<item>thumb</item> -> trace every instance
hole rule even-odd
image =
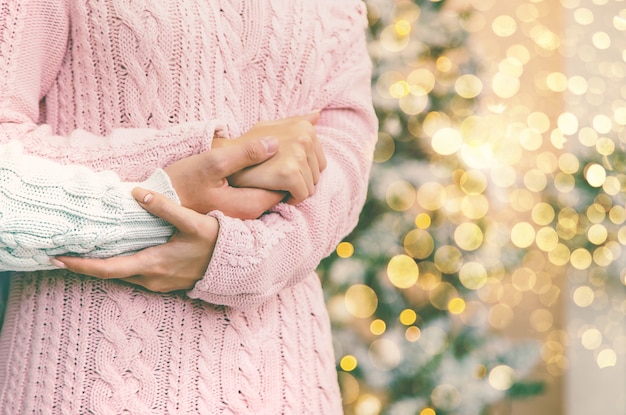
[[[182,232],[188,233],[193,231],[193,220],[192,215],[194,211],[179,205],[162,194],[141,188],[137,187],[132,190],[133,196],[145,210],[169,223]]]
[[[211,166],[212,172],[216,177],[225,178],[245,168],[259,164],[269,159],[278,151],[279,143],[278,138],[271,136],[266,136],[261,138],[256,138],[229,140],[229,145],[213,149],[205,153],[207,160],[208,166]]]

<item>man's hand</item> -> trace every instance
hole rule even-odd
[[[164,169],[170,178],[173,186],[181,200],[181,205],[200,213],[206,213],[212,210],[219,210],[228,216],[244,219],[255,219],[284,198],[285,193],[270,191],[258,188],[236,188],[228,185],[227,177],[247,167],[254,166],[267,160],[277,153],[279,144],[278,139],[271,137],[256,138],[251,137],[245,140],[240,140],[222,148],[218,148],[179,160]]]
[[[273,157],[264,162],[244,169],[229,176],[229,182],[236,187],[257,188],[288,192],[292,203],[300,203],[314,193],[314,186],[318,183],[320,174],[326,167],[326,159],[320,143],[316,135],[314,125],[319,118],[319,110],[305,115],[270,121],[261,121],[240,137],[235,139],[223,140],[214,140],[213,148],[227,147],[233,145],[238,145],[252,138],[275,137],[279,143],[278,151]]]

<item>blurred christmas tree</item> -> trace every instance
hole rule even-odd
[[[520,262],[524,252],[510,244],[509,235],[502,234],[487,212],[497,208],[489,194],[488,177],[478,169],[467,165],[459,156],[462,141],[482,140],[480,120],[474,116],[475,99],[480,92],[477,63],[469,49],[464,25],[471,13],[447,8],[444,1],[414,0],[369,0],[370,52],[375,66],[373,83],[374,101],[380,122],[379,140],[375,154],[369,196],[357,229],[337,247],[337,252],[320,265],[334,327],[341,385],[347,414],[432,415],[485,413],[489,404],[502,399],[540,394],[542,384],[522,380],[538,359],[538,345],[527,342],[512,343],[492,332],[489,319],[508,319],[507,307],[487,309],[477,297],[476,291]]]

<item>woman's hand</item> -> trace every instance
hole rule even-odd
[[[200,214],[190,209],[178,205],[161,194],[135,187],[132,193],[139,203],[149,212],[160,217],[175,226],[177,231],[167,243],[145,249],[129,256],[121,256],[105,259],[96,259],[64,256],[56,258],[51,262],[61,268],[102,279],[120,279],[132,284],[141,286],[155,292],[167,292],[192,289],[196,283],[205,273],[211,258],[217,237],[219,226],[216,218]]]
[[[319,110],[305,115],[286,118],[273,121],[261,121],[240,137],[236,139],[222,140],[214,140],[213,144],[214,148],[233,145],[257,137],[275,137],[279,142],[278,150],[275,156],[265,162],[242,170],[230,176],[229,181],[233,186],[251,188],[259,188],[277,191],[286,191],[291,195],[290,202],[298,204],[314,193],[314,187],[319,180],[320,174],[326,166],[326,159],[320,143],[316,135],[314,125],[319,118]]]
[[[164,169],[170,178],[171,182],[179,197],[182,205],[200,213],[206,213],[213,210],[219,210],[228,216],[243,219],[254,219],[259,217],[268,209],[282,200],[285,194],[281,192],[270,191],[258,188],[237,188],[229,186],[226,177],[242,169],[266,161],[277,153],[279,145],[278,139],[271,137],[247,137],[221,149],[216,149],[182,159],[171,164]]]

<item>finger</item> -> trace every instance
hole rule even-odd
[[[305,198],[307,198],[314,193],[315,186],[314,175],[313,177],[313,172],[310,168],[306,168],[300,172],[302,176],[307,190],[307,194]],[[318,173],[319,175],[319,170]]]
[[[279,143],[278,138],[271,136],[260,137],[251,137],[246,139],[234,140],[230,144],[205,153],[207,160],[212,169],[213,174],[218,178],[225,178],[247,167],[250,167],[263,162],[270,158],[278,151]]]
[[[293,204],[297,204],[305,200],[309,196],[310,192],[307,182],[305,178],[305,174],[301,173],[294,178],[294,182],[290,189],[287,189],[291,195],[291,200]]]
[[[317,158],[320,173],[321,172],[327,167],[327,161],[322,145],[320,141],[317,137],[314,137],[313,143],[315,154]]]
[[[105,259],[84,258],[78,257],[63,256],[54,258],[63,264],[65,268],[73,272],[102,279],[113,279],[122,278],[134,275],[144,271],[149,264],[147,264],[147,259],[142,250],[135,255],[114,257]]]
[[[311,174],[313,185],[318,183],[320,174],[320,169],[317,154],[313,151],[309,151],[306,153],[308,166]]]
[[[194,217],[197,213],[176,203],[158,192],[152,192],[142,188],[137,187],[132,190],[133,196],[145,210],[156,216],[160,217],[175,227],[180,231],[184,233],[193,233],[195,229]]]

